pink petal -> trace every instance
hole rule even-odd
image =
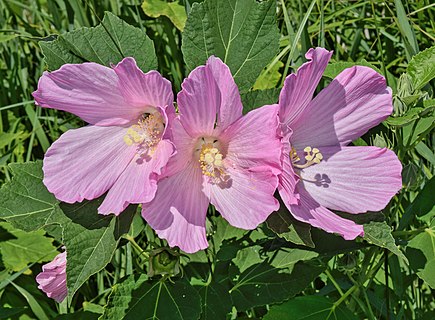
[[[302,170],[301,174],[304,187],[313,199],[321,205],[331,209],[352,213],[360,213],[368,211],[378,211],[383,209],[394,195],[402,188],[401,174],[402,166],[396,155],[391,150],[374,147],[343,147],[338,151],[334,148],[319,148],[326,160]]]
[[[166,239],[168,243],[171,247],[177,246],[182,250],[188,253],[192,253],[207,248],[208,244],[205,229],[207,208],[209,203],[208,199],[201,190],[202,174],[198,164],[191,165],[184,170],[170,177],[161,180],[158,184],[158,189],[154,200],[150,203],[143,206],[142,211],[142,215],[144,218],[160,237]]]
[[[179,118],[177,118],[172,121],[170,129],[173,136],[172,141],[175,146],[176,150],[176,154],[171,158],[166,166],[163,171],[163,176],[169,176],[173,175],[178,172],[185,169],[192,161],[193,157],[192,157],[197,139],[198,138],[192,138],[186,131],[181,123]]]
[[[193,70],[188,77],[183,81],[182,90],[178,95],[177,99],[180,113],[180,118],[183,125],[189,134],[193,137],[203,135],[213,135],[214,129],[216,124],[219,131],[224,129],[242,115],[242,108],[241,101],[238,90],[227,66],[218,58],[212,57],[207,61],[206,66],[200,66]]]
[[[371,128],[377,125],[389,116],[392,111],[392,102],[391,89],[387,87],[384,77],[369,67],[356,66],[345,70],[341,73],[323,90],[316,96],[303,113],[292,125],[293,135],[290,142],[298,149],[307,146],[317,147],[339,145],[346,145],[362,135]]]
[[[340,234],[345,240],[352,240],[359,236],[363,236],[364,234],[363,226],[357,224],[352,221],[340,217],[318,203],[302,188],[297,187],[300,197],[300,205],[287,205],[287,207],[295,218],[300,221],[307,223],[315,227],[322,229],[327,232]]]
[[[50,147],[46,153],[43,166],[44,176],[44,184],[59,200],[70,203],[87,199],[94,199],[106,192],[115,182],[133,158],[136,150],[134,146],[128,147],[123,139],[127,129],[120,127],[109,127],[88,126],[67,131]]]
[[[305,109],[312,99],[315,90],[332,55],[332,51],[328,51],[321,47],[314,49],[310,49],[305,56],[309,61],[305,63],[298,69],[296,74],[292,74],[287,77],[280,95],[279,101],[280,107],[280,121],[288,126],[293,123]]]
[[[299,196],[295,192],[296,185],[300,179],[295,175],[291,161],[290,157],[291,147],[288,141],[288,135],[283,138],[283,151],[281,161],[282,159],[282,174],[279,175],[279,181],[278,190],[282,199],[286,205],[294,204],[298,203]]]
[[[38,288],[47,294],[47,296],[54,299],[58,302],[62,302],[66,298],[67,294],[66,275],[66,251],[57,255],[54,260],[42,266],[43,271],[36,276],[36,280],[39,284]]]
[[[162,169],[167,163],[174,151],[172,143],[167,140],[161,140],[154,153],[148,158],[142,158],[137,156],[130,163],[114,184],[110,189],[104,200],[98,209],[99,214],[112,214],[119,215],[131,203],[137,204],[150,202],[154,198],[157,188],[157,181]]]
[[[228,145],[227,157],[229,161],[236,162],[239,167],[247,168],[261,166],[270,166],[270,169],[277,173],[281,173],[281,167],[280,160],[282,147],[280,138],[277,134],[278,124],[278,120],[277,111],[278,105],[269,105],[253,110],[238,120],[225,130],[220,137],[223,141],[227,141]]]
[[[267,167],[260,167],[249,170],[243,170],[240,168],[233,168],[229,167],[227,171],[230,177],[230,181],[222,185],[207,183],[210,190],[210,201],[227,221],[233,226],[244,229],[255,229],[260,223],[264,222],[271,213],[279,209],[279,203],[273,196],[278,184],[278,177]]]
[[[217,109],[219,113],[217,121],[217,126],[220,130],[224,130],[226,128],[242,116],[243,108],[240,95],[236,84],[227,65],[219,58],[212,56],[208,59],[206,66],[211,72],[216,82],[221,94],[221,103],[218,109]]]
[[[128,104],[142,110],[147,106],[157,107],[161,107],[168,113],[176,113],[173,104],[174,98],[170,81],[162,77],[158,71],[151,71],[145,74],[137,66],[136,61],[132,58],[129,57],[122,60],[114,69],[114,70],[119,78],[120,89]]]
[[[94,63],[85,63],[81,64],[68,64],[64,65],[58,70],[50,73],[44,72],[38,83],[38,89],[33,94],[37,104],[43,107],[51,108],[66,111],[75,114],[90,124],[107,125],[118,125],[125,124],[133,120],[138,118],[141,113],[141,108],[130,106],[125,100],[120,89],[118,77],[113,69]]]

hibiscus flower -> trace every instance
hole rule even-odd
[[[64,300],[67,295],[66,272],[66,251],[59,254],[50,262],[42,266],[43,271],[36,276],[36,280],[39,285],[38,288],[45,292],[48,297],[53,299],[60,303]]]
[[[170,246],[177,246],[186,252],[191,253],[208,247],[206,235],[206,215],[209,203],[213,204],[220,213],[231,225],[244,229],[254,229],[280,206],[273,194],[277,187],[280,170],[281,143],[276,133],[278,126],[277,105],[262,107],[242,116],[242,106],[239,92],[228,67],[218,58],[210,57],[205,66],[197,67],[182,84],[182,89],[177,98],[180,115],[172,124],[172,130],[177,153],[169,162],[166,169],[165,178],[158,182],[158,190],[153,201],[143,206],[142,215],[159,236],[166,239]]]
[[[145,74],[138,68],[133,58],[126,58],[111,68],[94,63],[68,64],[53,72],[45,72],[39,81],[37,90],[33,94],[37,104],[43,107],[67,111],[78,116],[90,125],[81,128],[69,130],[60,137],[46,152],[43,164],[44,184],[59,200],[69,203],[79,202],[85,199],[94,199],[109,191],[98,210],[102,214],[119,214],[131,203],[144,203],[152,200],[156,192],[158,175],[174,152],[173,146],[169,139],[168,123],[175,115],[171,84],[156,71],[151,71]]]
[[[340,73],[329,85],[313,98],[313,94],[333,53],[321,48],[308,50],[306,57],[309,61],[300,67],[296,73],[287,77],[279,99],[279,114],[283,139],[283,171],[278,189],[285,204],[295,218],[331,233],[337,233],[349,240],[364,234],[363,226],[334,214],[330,209],[354,214],[382,210],[401,187],[401,164],[394,152],[385,148],[349,146],[350,143],[387,118],[392,113],[392,94],[383,77],[371,68],[360,66],[349,68]]]

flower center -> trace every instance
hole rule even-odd
[[[292,148],[290,152],[290,157],[294,167],[299,169],[303,169],[308,167],[312,165],[320,163],[322,161],[323,157],[322,153],[316,148],[312,148],[308,146],[304,148],[306,162],[303,164],[299,164],[297,163],[301,160],[300,159],[296,151],[292,146]]]
[[[225,166],[223,162],[224,157],[220,149],[219,141],[211,138],[200,138],[201,146],[196,150],[199,151],[199,159],[200,167],[204,176],[209,177],[211,182],[219,184],[219,183],[226,182],[229,178]]]
[[[138,149],[153,149],[159,142],[163,133],[165,125],[162,116],[157,112],[153,113],[146,113],[138,120],[137,124],[132,125],[127,131],[126,135],[124,137],[124,142],[129,146],[134,144],[138,145]]]

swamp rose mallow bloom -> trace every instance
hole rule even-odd
[[[66,272],[66,251],[59,254],[54,258],[54,260],[42,266],[43,271],[36,276],[36,280],[39,285],[38,288],[42,290],[49,297],[55,300],[59,303],[63,301],[67,295]]]
[[[191,253],[208,247],[206,235],[206,215],[209,203],[213,204],[220,213],[231,225],[244,229],[254,229],[274,211],[278,209],[279,204],[273,195],[277,187],[280,170],[281,143],[275,132],[278,127],[277,106],[267,106],[254,110],[243,116],[240,95],[228,67],[218,58],[210,57],[206,65],[196,68],[182,84],[182,90],[178,95],[179,117],[173,121],[172,130],[177,153],[168,163],[165,174],[166,178],[159,181],[156,197],[152,202],[143,206],[142,215],[159,236],[166,239],[171,247],[177,246],[186,252]]]
[[[174,152],[173,144],[169,140],[168,123],[175,115],[171,83],[154,70],[145,74],[138,68],[133,58],[126,58],[111,68],[94,63],[68,64],[53,72],[44,72],[33,95],[38,105],[65,111],[75,114],[91,125],[80,128],[66,131],[46,152],[43,166],[45,186],[60,200],[69,203],[96,198],[109,191],[98,210],[100,214],[119,214],[131,203],[144,203],[152,200],[156,192],[158,175]]]
[[[387,118],[392,113],[392,97],[391,90],[382,76],[369,67],[357,66],[344,70],[324,89],[313,100],[313,94],[333,53],[321,48],[308,50],[306,58],[310,60],[299,68],[296,73],[287,77],[279,99],[279,114],[283,139],[283,171],[278,189],[283,201],[295,218],[331,233],[337,233],[349,240],[364,234],[363,227],[333,213],[330,209],[356,214],[365,212],[382,210],[401,187],[401,164],[394,152],[385,148],[350,146],[347,145]]]

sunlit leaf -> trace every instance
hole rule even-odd
[[[43,41],[39,42],[49,69],[54,70],[60,68],[63,64],[70,63],[78,63],[90,61],[108,66],[118,63],[125,57],[134,57],[139,68],[146,72],[150,70],[157,69],[157,60],[154,49],[154,44],[143,31],[128,24],[111,13],[106,12],[100,25],[94,28],[80,28],[59,36],[56,40],[48,42]]]
[[[207,0],[203,2],[194,4],[188,17],[183,34],[182,49],[187,66],[190,70],[205,63],[209,56],[214,55],[222,59],[229,67],[241,91],[246,91],[252,87],[263,68],[269,63],[278,51],[279,32],[276,25],[276,1],[270,0],[259,2],[252,0]]]
[[[422,279],[433,289],[435,289],[435,221],[434,219],[430,227],[425,229],[424,231],[413,238],[409,243],[407,248],[406,253],[409,258],[410,262],[410,266],[415,272],[416,270],[418,276]]]
[[[164,16],[168,17],[171,21],[179,30],[183,31],[185,23],[187,18],[186,13],[184,6],[176,2],[167,2],[163,0],[145,0],[142,5],[142,8],[146,15],[150,17],[157,18],[163,15]]]

